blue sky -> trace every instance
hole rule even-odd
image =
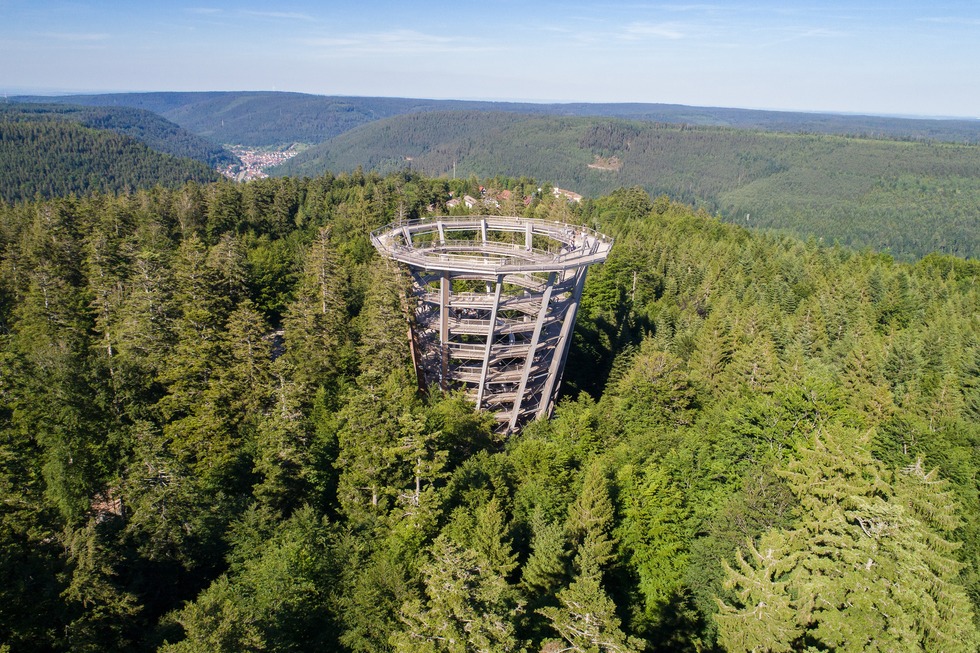
[[[7,93],[184,90],[281,90],[333,95],[593,102],[660,102],[712,106],[908,115],[980,117],[980,2],[833,1],[827,2],[758,1],[709,3],[604,1],[435,0],[294,2],[189,2],[0,0],[0,90]]]

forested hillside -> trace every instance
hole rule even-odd
[[[148,140],[147,111],[154,111],[210,141],[254,147],[319,144],[268,173],[315,176],[330,170],[372,169],[384,173],[411,168],[430,175],[531,176],[594,197],[622,187],[642,186],[652,195],[664,194],[742,225],[775,230],[856,248],[869,247],[909,261],[934,251],[972,258],[980,257],[980,121],[911,119],[756,111],[643,104],[544,104],[335,97],[269,92],[119,94],[46,98],[51,102],[72,102],[92,107],[65,107],[64,115],[85,115],[90,126],[120,128],[120,123],[142,125],[125,132],[147,141],[167,141],[180,152],[191,146],[172,133]],[[214,164],[218,153],[191,155]],[[55,110],[48,106],[32,110],[54,115]],[[22,104],[1,105],[9,113]]]
[[[176,157],[193,159],[214,168],[238,163],[237,158],[221,146],[197,135],[147,110],[124,107],[91,107],[57,104],[2,103],[0,107],[0,121],[20,121],[39,122],[53,120],[73,122],[92,129],[111,131],[135,139],[151,149]]]
[[[700,126],[716,126],[795,133],[814,133],[971,143],[980,143],[980,121],[964,119],[932,119],[771,111],[642,103],[531,103],[330,96],[295,93],[242,91],[238,92],[161,92],[14,98],[18,101],[45,102],[65,102],[95,106],[127,106],[153,111],[194,132],[208,137],[217,142],[250,146],[288,145],[294,142],[316,144],[371,121],[408,113],[452,110],[489,111],[558,116],[616,117],[651,122]]]
[[[482,182],[357,174],[200,185],[3,206],[0,211],[0,639],[11,651],[716,651],[787,650],[977,651],[980,598],[980,420],[980,263],[934,254],[911,266],[884,256],[752,232],[634,187],[575,206],[547,195],[533,200],[525,215],[593,225],[617,238],[609,262],[590,272],[566,377],[566,397],[552,418],[502,442],[459,396],[418,396],[410,365],[398,270],[380,261],[367,240],[370,230],[398,216],[421,217]],[[489,179],[522,193],[537,183]]]
[[[132,138],[109,131],[89,129],[74,123],[55,120],[32,122],[20,120],[6,122],[0,112],[0,200],[11,203],[42,197],[47,198],[96,192],[117,192],[125,189],[148,188],[157,185],[178,186],[189,180],[204,182],[217,180],[218,174],[200,162],[159,153]]]
[[[680,126],[608,119],[562,118],[479,112],[430,112],[397,117],[365,125],[300,154],[275,170],[282,175],[315,175],[327,170],[375,169],[384,172],[411,168],[432,175],[528,175],[592,197],[623,187],[642,186],[652,195],[665,195],[698,206],[743,225],[777,230],[858,248],[868,247],[904,258],[921,257],[933,251],[980,258],[980,146]]]
[[[54,97],[50,98],[33,97],[15,98],[28,101],[68,102],[91,106],[126,106],[152,111],[199,135],[220,143],[259,147],[288,145],[294,143],[314,144],[322,142],[362,124],[396,115],[419,111],[444,110],[469,106],[468,102],[387,98],[363,98],[329,97],[297,93],[267,92],[203,92],[199,93],[141,93]],[[475,103],[475,108],[489,108],[503,103]]]

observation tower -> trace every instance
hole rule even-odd
[[[550,415],[558,390],[589,265],[606,260],[613,240],[587,227],[534,219],[503,216],[445,216],[389,224],[371,235],[372,242],[383,256],[407,265],[411,275],[415,303],[411,323],[412,355],[421,382],[447,390],[464,389],[479,409],[495,413],[499,432],[512,433],[532,419]]]

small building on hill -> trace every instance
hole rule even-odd
[[[563,197],[570,201],[578,203],[582,201],[583,197],[579,194],[573,192],[569,190],[562,189],[557,186],[553,188],[553,194],[557,197]]]

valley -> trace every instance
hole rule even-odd
[[[386,98],[329,97],[289,93],[152,93],[56,98],[91,107],[130,105],[130,110],[153,111],[199,138],[238,145],[249,162],[243,169],[233,154],[217,168],[242,180],[271,176],[311,176],[364,169],[385,173],[410,168],[432,176],[526,176],[595,198],[621,188],[640,187],[653,196],[663,195],[702,208],[728,221],[854,248],[868,247],[910,261],[934,251],[976,258],[980,250],[980,121],[898,118],[852,115],[814,114],[648,104],[544,104]]]
[[[244,182],[268,177],[270,169],[280,165],[302,151],[305,147],[294,143],[285,148],[252,148],[230,145],[226,148],[240,160],[241,164],[231,164],[218,170],[225,176],[236,181]]]

